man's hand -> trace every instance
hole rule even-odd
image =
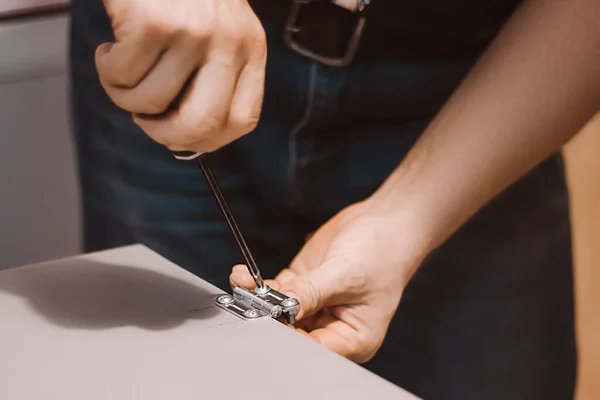
[[[297,329],[328,348],[357,363],[363,363],[372,358],[383,342],[390,322],[398,306],[404,287],[422,260],[426,246],[418,242],[415,230],[411,230],[412,219],[380,214],[373,206],[366,202],[353,205],[342,211],[324,225],[312,236],[292,262],[289,268],[285,269],[272,281],[266,281],[272,288],[297,298],[301,306],[296,325]],[[255,285],[244,265],[234,266],[230,279],[232,285],[252,289]]]
[[[96,51],[96,63],[101,83],[112,100],[120,107],[133,113],[134,121],[153,139],[173,150],[187,150],[201,152],[213,151],[252,131],[258,122],[262,104],[266,55],[266,42],[264,30],[246,0],[104,0],[105,7],[112,22],[116,43],[103,43]]]

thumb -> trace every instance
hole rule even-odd
[[[284,282],[279,290],[288,296],[296,298],[299,302],[299,311],[297,317],[298,320],[309,317],[317,313],[324,308],[348,303],[352,294],[351,288],[345,288],[343,283],[347,281],[344,275],[344,268],[334,262],[330,263],[321,265],[318,269],[314,269],[303,275],[299,275]]]

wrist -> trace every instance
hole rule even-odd
[[[397,250],[398,261],[412,265],[418,266],[429,253],[437,247],[434,227],[422,203],[412,196],[395,196],[394,192],[389,193],[378,191],[361,203],[361,207],[365,209],[365,213],[368,217],[377,227],[382,236],[390,239],[383,241],[392,249]]]

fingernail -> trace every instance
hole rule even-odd
[[[289,297],[294,298],[298,300],[298,299],[297,295],[294,292],[288,291],[284,292],[283,294]]]

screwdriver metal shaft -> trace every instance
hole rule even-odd
[[[227,223],[230,230],[243,257],[247,267],[257,286],[257,291],[266,291],[266,286],[262,277],[259,269],[245,241],[230,209],[227,203],[219,185],[211,169],[205,159],[203,154],[196,158],[199,167],[202,171],[209,186]]]

